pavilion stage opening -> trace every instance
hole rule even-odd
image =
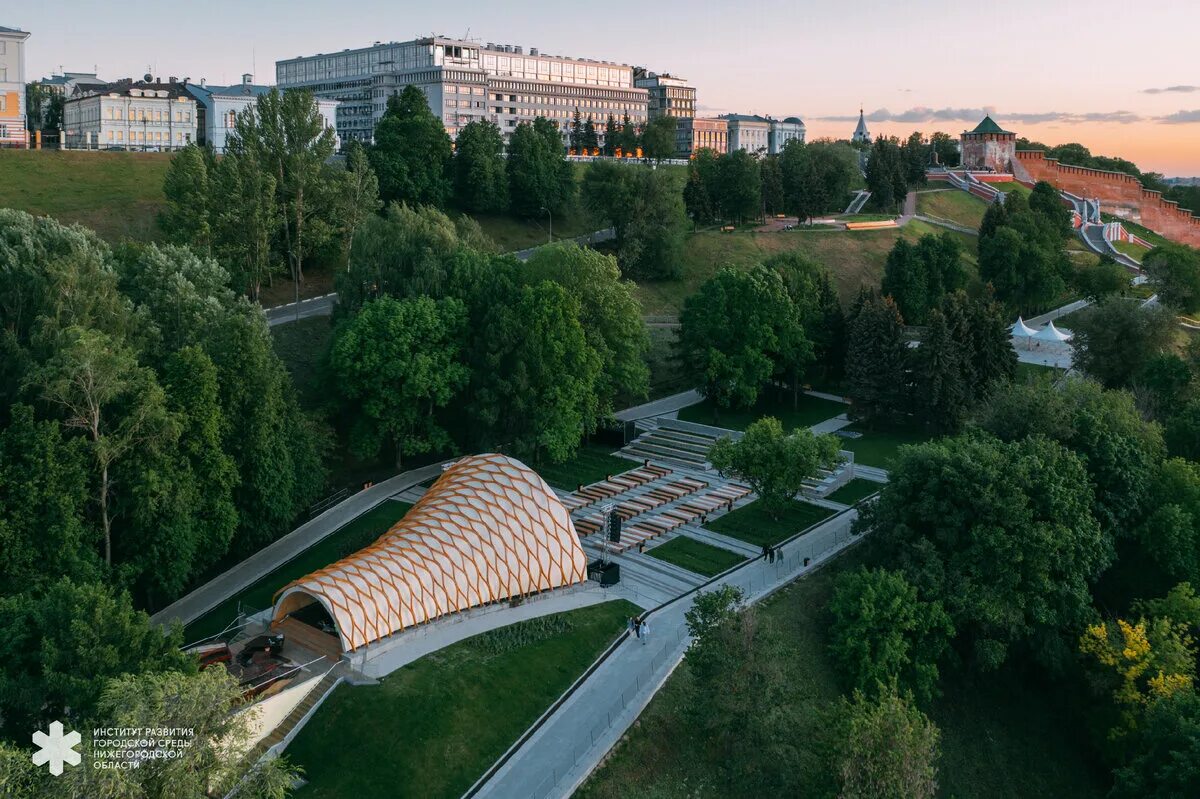
[[[587,578],[587,559],[566,508],[542,478],[523,464],[502,454],[468,456],[449,466],[400,521],[368,547],[287,585],[277,594],[271,626],[305,648],[324,654],[335,648],[337,656],[354,652],[444,616],[583,583]]]

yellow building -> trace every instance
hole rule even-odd
[[[25,91],[26,81],[24,59],[25,42],[31,34],[17,29],[0,26],[0,147],[26,147],[28,142],[26,127]]]

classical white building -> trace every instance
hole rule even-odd
[[[128,79],[100,87],[79,90],[64,103],[63,146],[67,149],[114,149],[164,151],[179,149],[196,140],[197,132],[197,104],[186,88],[187,83],[152,81],[148,78],[138,83]]]
[[[787,144],[792,141],[805,142],[806,128],[800,117],[791,116],[782,120],[770,119],[769,154],[780,154]]]
[[[633,84],[633,68],[624,64],[543,54],[535,49],[430,36],[406,42],[377,43],[370,47],[280,61],[276,63],[276,81],[281,88],[308,88],[318,97],[342,101],[337,110],[337,128],[342,140],[371,141],[376,123],[385,113],[388,97],[398,94],[408,85],[418,86],[452,138],[473,119],[494,121],[506,138],[520,122],[531,122],[539,115],[553,121],[566,134],[576,109],[600,126],[610,114],[619,121],[626,113],[637,126],[648,120],[648,91]]]
[[[24,59],[25,42],[31,34],[18,29],[0,26],[0,147],[28,145],[26,114],[26,79]]]
[[[720,117],[726,121],[728,129],[728,152],[732,153],[737,150],[742,150],[752,153],[767,153],[769,148],[770,128],[770,119],[756,115],[728,114]]]
[[[211,147],[218,155],[225,152],[227,138],[235,127],[237,116],[256,103],[259,96],[270,92],[273,87],[254,83],[252,74],[243,74],[241,83],[225,87],[209,86],[203,81],[199,84],[187,84],[187,91],[196,100],[198,117],[197,140],[199,144]],[[339,102],[331,99],[315,98],[317,109],[326,127],[334,129],[336,137],[336,113]],[[340,139],[336,145],[340,150]]]

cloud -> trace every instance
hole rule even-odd
[[[1145,93],[1150,94],[1173,93],[1187,93],[1200,92],[1200,86],[1192,85],[1178,85],[1161,88],[1152,88],[1141,90]]]
[[[1144,121],[1142,117],[1132,112],[1122,110],[1109,112],[1060,112],[1056,111],[1029,113],[998,113],[994,107],[986,106],[979,108],[949,108],[934,109],[926,107],[916,107],[897,113],[892,112],[885,108],[878,109],[865,115],[868,122],[920,123],[961,121],[966,122],[977,122],[986,115],[993,115],[1001,124],[1104,123],[1128,124]],[[821,117],[824,121],[852,122],[857,120],[857,116],[850,115]]]
[[[1200,123],[1200,109],[1195,110],[1181,110],[1169,115],[1156,118],[1156,121],[1166,124],[1177,124]]]

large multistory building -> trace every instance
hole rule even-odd
[[[797,117],[793,116],[781,120],[766,116],[737,114],[728,114],[721,117],[728,125],[728,151],[743,150],[749,152],[775,155],[780,153],[789,141],[797,140],[804,143],[806,134],[805,124]]]
[[[690,118],[695,116],[696,106],[696,89],[688,84],[685,79],[667,74],[654,73],[638,66],[634,71],[634,86],[648,91],[648,118],[652,120],[659,117]]]
[[[196,140],[197,128],[197,103],[186,89],[187,83],[174,80],[164,83],[147,75],[143,81],[124,80],[102,86],[76,90],[74,95],[64,103],[62,146],[67,149],[117,149],[163,151],[179,149]]]
[[[633,85],[633,68],[624,64],[541,54],[537,49],[460,40],[432,36],[406,42],[378,43],[370,47],[280,61],[276,65],[277,84],[282,88],[306,88],[319,97],[338,100],[337,128],[342,140],[371,141],[376,123],[385,113],[388,97],[399,94],[406,85],[418,86],[452,138],[471,120],[492,120],[506,137],[518,124],[543,116],[557,124],[565,134],[576,109],[600,125],[611,115],[620,120],[626,113],[637,126],[648,119],[648,90]]]
[[[24,59],[25,41],[30,37],[29,33],[18,29],[0,26],[0,146],[28,146],[26,111],[26,81]]]
[[[238,115],[257,103],[258,96],[271,92],[273,87],[254,83],[252,74],[247,73],[242,75],[241,83],[228,86],[210,86],[204,80],[200,84],[188,83],[185,88],[197,103],[197,142],[212,149],[217,155],[225,152],[228,137],[235,127]],[[323,98],[314,98],[316,108],[326,128],[336,129],[336,111],[339,101]]]
[[[678,119],[676,130],[676,151],[678,157],[689,158],[702,149],[709,149],[721,154],[728,152],[728,125],[726,119],[686,117]]]

